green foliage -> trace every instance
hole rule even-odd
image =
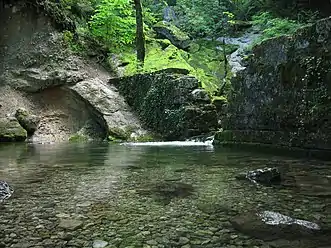
[[[224,23],[223,16],[219,14],[227,10],[223,4],[219,5],[219,1],[215,0],[210,1],[209,0],[207,4],[205,0],[177,0],[176,13],[178,13],[179,19],[179,23],[180,28],[189,33],[194,37],[205,36],[215,33],[215,27],[219,22]],[[221,24],[218,25],[221,26]]]
[[[67,30],[65,31],[64,31],[62,35],[63,35],[63,41],[66,46],[70,48],[73,52],[80,53],[84,52],[86,49],[84,46],[77,41],[74,40],[74,36],[72,32]]]
[[[106,44],[113,47],[117,47],[124,44],[128,44],[133,43],[135,36],[135,21],[134,12],[131,4],[129,0],[102,0],[100,4],[98,5],[96,10],[96,14],[92,16],[91,21],[89,22],[91,33],[97,38],[101,40]]]
[[[254,0],[227,0],[226,3],[227,8],[232,14],[233,12],[233,17],[237,20],[248,20],[251,18],[252,14],[256,13],[257,10],[259,5],[260,5],[260,1]]]
[[[269,38],[271,38],[283,35],[289,35],[294,33],[298,28],[302,26],[303,25],[293,20],[286,19],[280,18],[274,18],[271,14],[267,12],[263,12],[263,13],[253,16],[253,24],[257,26],[262,30],[263,30],[262,37],[256,42],[259,42]]]
[[[186,69],[201,82],[201,86],[211,93],[216,91],[225,74],[225,70],[223,52],[215,47],[221,46],[221,43],[216,41],[198,40],[192,44],[190,51],[186,52],[175,47],[167,40],[148,39],[146,47],[146,55],[144,67],[142,72],[152,72],[168,68],[173,68]],[[136,59],[133,48],[127,48],[127,50],[122,53],[122,62],[127,65],[125,68],[125,76],[137,74]],[[226,55],[232,52],[238,47],[233,45],[225,45]]]

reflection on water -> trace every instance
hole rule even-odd
[[[225,247],[229,248],[252,247],[326,247],[330,245],[326,239],[331,222],[331,165],[320,161],[307,161],[287,157],[267,155],[219,148],[212,150],[210,145],[189,146],[181,144],[126,144],[122,145],[101,143],[82,144],[35,145],[27,144],[0,145],[0,179],[7,180],[15,189],[15,194],[0,209],[0,247],[146,247],[179,247],[183,248],[196,247]],[[250,223],[243,223],[244,230],[234,229],[232,218],[254,211],[273,211],[295,218],[318,223],[325,231],[319,236],[309,236],[298,239],[291,239],[291,235],[284,238],[273,233],[273,238],[248,232]],[[277,166],[283,170],[285,176],[282,186],[277,188],[257,186],[249,183],[235,180],[235,175],[241,172],[267,166]]]

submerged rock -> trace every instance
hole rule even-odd
[[[251,212],[247,213],[237,216],[231,220],[233,227],[239,231],[257,238],[264,240],[288,239],[290,240],[300,238],[310,237],[311,238],[318,234],[322,234],[321,228],[318,224],[304,220],[296,219],[276,212],[268,211],[264,211],[259,213]]]
[[[183,32],[178,28],[172,24],[168,22],[164,21],[161,21],[154,25],[154,29],[160,37],[160,38],[164,38],[169,39],[172,44],[177,47],[184,50],[189,48],[191,42],[189,36]]]
[[[73,231],[79,229],[81,226],[82,228],[83,223],[82,221],[74,219],[68,218],[64,219],[60,219],[59,227],[67,230]]]
[[[37,130],[39,122],[40,122],[40,117],[30,114],[27,110],[23,108],[20,108],[16,110],[15,116],[22,127],[26,130],[28,135],[30,136],[31,135]]]
[[[150,185],[147,185],[147,187],[138,191],[142,195],[148,195],[154,197],[158,200],[166,204],[169,204],[172,199],[175,198],[184,198],[189,196],[193,194],[194,190],[194,188],[192,185],[181,182],[169,181],[166,181],[162,182],[158,182],[154,184]]]
[[[21,126],[17,119],[12,117],[7,117],[9,118],[0,118],[0,142],[19,141],[25,141],[27,137],[27,133],[25,129]]]
[[[10,186],[7,182],[0,180],[0,203],[4,201],[6,199],[10,198],[14,191],[12,187],[10,187]]]
[[[106,241],[100,240],[96,240],[94,241],[93,242],[93,248],[103,248],[107,246],[108,244],[108,242]]]
[[[242,180],[248,180],[254,183],[260,183],[265,185],[269,185],[277,183],[280,183],[281,179],[281,176],[279,171],[278,168],[265,168],[263,169],[259,169],[240,174],[236,176],[237,179]]]

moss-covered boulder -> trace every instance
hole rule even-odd
[[[31,135],[37,130],[39,122],[40,122],[40,117],[30,114],[27,110],[23,108],[18,108],[15,114],[15,116],[21,126],[26,130],[28,135],[30,136]]]
[[[223,122],[223,128],[232,131],[217,135],[221,142],[251,142],[267,144],[284,145],[292,147],[323,149],[331,149],[331,68],[331,17],[299,29],[293,36],[283,36],[267,40],[253,48],[253,55],[249,58],[247,68],[231,79],[233,90],[228,99],[229,103],[227,115]]]
[[[17,119],[12,117],[7,117],[9,118],[0,118],[0,142],[4,142],[21,141],[25,141],[27,137],[27,133],[25,129],[20,125]]]
[[[138,113],[140,118],[145,124],[149,128],[160,134],[167,140],[181,140],[186,138],[215,130],[217,127],[217,116],[215,106],[211,104],[211,100],[205,97],[202,101],[195,96],[200,84],[196,78],[188,75],[178,74],[178,68],[173,71],[168,69],[152,73],[134,75],[134,76],[113,79],[109,82],[115,85],[126,98],[129,105]],[[188,71],[183,70],[184,74],[188,73]]]
[[[190,37],[178,28],[172,24],[168,22],[164,21],[161,21],[156,24],[153,27],[156,32],[160,38],[165,38],[171,41],[172,44],[181,49],[185,50],[189,48],[191,41],[190,42]]]

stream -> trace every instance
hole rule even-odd
[[[292,154],[275,154],[229,148],[214,147],[209,143],[171,143],[118,144],[96,143],[72,144],[0,144],[0,179],[8,181],[15,191],[12,197],[0,205],[0,248],[85,247],[154,248],[161,247],[240,248],[244,247],[257,248],[287,247],[306,248],[330,247],[331,243],[327,232],[320,236],[296,237],[294,232],[287,237],[279,237],[274,235],[272,239],[259,235],[244,233],[233,227],[232,219],[240,214],[252,211],[273,211],[296,218],[320,224],[324,228],[331,228],[331,163],[289,156]],[[238,173],[266,166],[277,166],[296,179],[278,187],[266,187],[234,179]]]

